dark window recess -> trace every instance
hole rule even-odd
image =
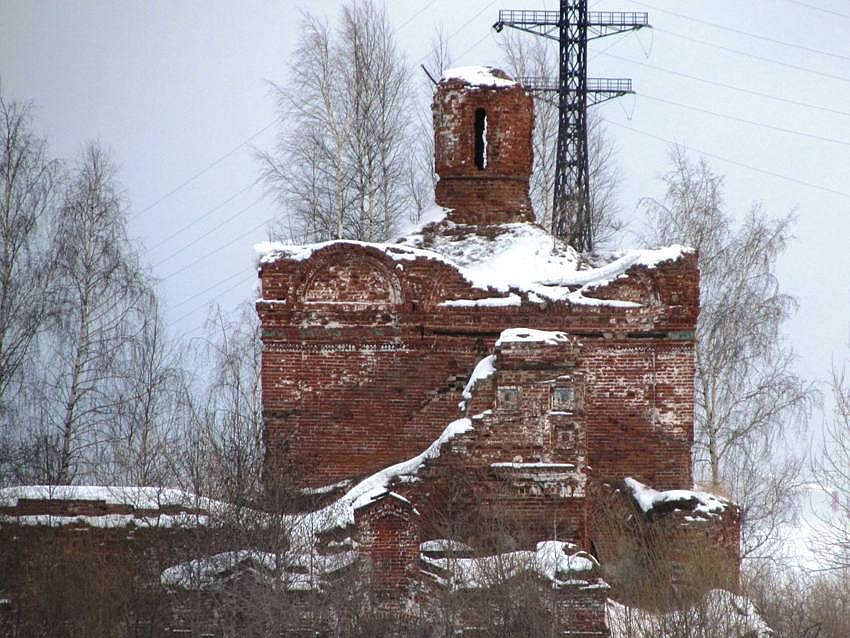
[[[498,408],[502,410],[517,410],[519,407],[519,390],[515,387],[499,387],[498,389],[497,396]]]
[[[475,145],[474,149],[475,157],[475,165],[480,170],[486,169],[487,164],[487,142],[486,138],[487,128],[487,118],[485,109],[479,107],[475,112]]]
[[[552,396],[552,410],[572,410],[574,407],[574,391],[572,387],[562,387],[564,386],[554,388]]]

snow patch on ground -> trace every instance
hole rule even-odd
[[[688,628],[690,638],[711,638],[718,636],[757,638],[771,638],[775,635],[762,618],[750,599],[722,590],[716,589],[708,592],[699,603],[689,608],[667,612],[655,612],[629,607],[612,600],[608,601],[606,611],[612,638],[675,638],[683,635],[683,628]]]

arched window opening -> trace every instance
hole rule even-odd
[[[486,169],[487,163],[487,118],[485,109],[479,107],[475,112],[475,146],[474,150],[475,156],[475,165],[480,170]]]

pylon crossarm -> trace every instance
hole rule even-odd
[[[518,80],[525,90],[531,93],[557,93],[559,90],[559,85],[557,79],[548,78],[543,76],[519,76]]]
[[[588,15],[588,41],[650,26],[648,20],[648,14],[644,12],[595,11],[590,11]]]
[[[587,107],[594,106],[612,99],[634,93],[633,91],[593,92],[588,91],[587,98]]]
[[[591,41],[613,35],[621,34],[625,32],[637,30],[649,25],[637,25],[629,27],[599,27],[592,25],[588,25],[588,34],[587,41]]]
[[[493,25],[493,29],[499,32],[505,27],[507,27],[534,35],[541,36],[555,41],[559,41],[559,31],[557,26],[536,25],[526,26],[512,23],[502,22],[498,22]]]

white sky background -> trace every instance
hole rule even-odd
[[[0,1],[0,79],[5,96],[36,103],[35,128],[48,138],[52,154],[72,160],[86,142],[95,138],[112,151],[129,204],[131,233],[144,247],[142,257],[160,281],[167,321],[174,332],[199,336],[209,301],[215,299],[227,309],[256,296],[253,244],[266,238],[266,223],[276,212],[254,181],[259,170],[245,142],[268,149],[275,133],[275,109],[266,81],[286,83],[288,57],[298,37],[299,5],[331,18],[337,16],[340,1],[76,2]],[[850,324],[850,80],[850,3],[841,0],[681,1],[591,0],[591,10],[648,11],[653,29],[603,39],[591,45],[589,76],[633,78],[636,94],[596,107],[607,122],[624,180],[619,198],[630,218],[640,197],[662,194],[657,176],[667,168],[668,140],[705,153],[715,171],[725,175],[728,209],[743,214],[753,202],[762,202],[769,215],[797,208],[796,237],[780,265],[781,284],[800,301],[800,311],[786,327],[800,357],[801,374],[825,380],[832,364],[846,358]],[[399,44],[416,74],[436,25],[445,26],[455,64],[502,64],[492,26],[499,8],[557,9],[557,0],[395,0],[387,3]],[[810,105],[802,106],[725,87],[720,84]]]

